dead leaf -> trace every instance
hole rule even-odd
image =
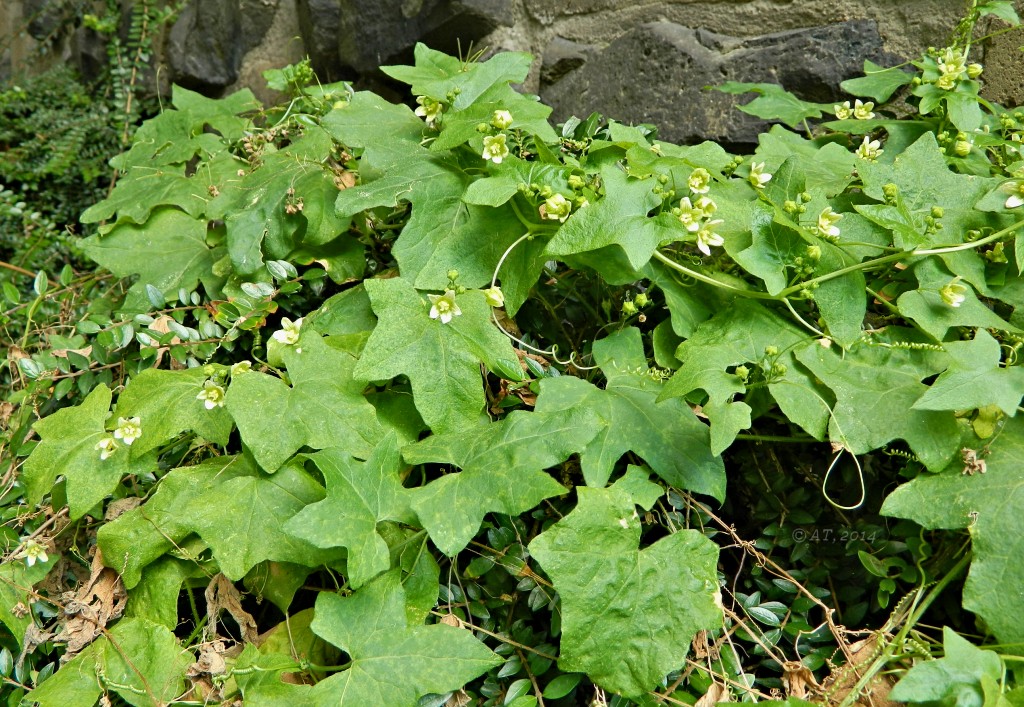
[[[228,578],[219,572],[211,581],[205,591],[205,597],[207,604],[207,616],[208,620],[206,631],[209,641],[217,637],[217,623],[219,614],[222,610],[227,611],[240,628],[242,640],[247,643],[258,643],[258,632],[256,623],[252,616],[242,608],[240,592]]]
[[[65,663],[96,639],[104,630],[109,623],[122,615],[127,601],[127,593],[117,572],[104,566],[101,552],[97,547],[92,561],[90,578],[75,592],[66,592],[62,597],[64,625],[53,641],[67,644],[67,650],[60,662]]]
[[[442,618],[438,621],[442,624],[450,626],[457,628],[461,628],[462,623],[458,616],[452,613],[450,613],[440,617]]]
[[[711,707],[716,704],[731,701],[731,696],[726,685],[721,683],[712,683],[704,695],[699,698],[693,707]]]
[[[15,408],[13,404],[7,401],[2,401],[0,404],[0,428],[6,429],[10,419],[13,414]]]
[[[848,653],[850,659],[847,664],[834,670],[832,674],[823,682],[822,689],[826,692],[833,703],[838,704],[847,697],[879,652],[879,637],[874,635],[849,646]],[[871,681],[866,691],[859,695],[853,704],[865,707],[899,707],[897,703],[889,700],[888,695],[895,683],[894,679],[887,675],[879,674]]]
[[[79,349],[53,349],[49,352],[57,357],[66,358],[69,352],[78,354],[87,358],[92,354],[92,346]]]
[[[444,707],[464,707],[470,703],[471,699],[469,695],[464,690],[460,689],[452,693],[451,695],[445,703]]]
[[[110,502],[107,507],[104,516],[104,521],[112,521],[124,513],[141,505],[144,499],[140,497],[125,497],[127,498],[117,499]]]
[[[820,694],[820,687],[810,670],[804,665],[797,661],[787,661],[782,665],[783,671],[782,681],[787,695],[799,699],[803,699]]]

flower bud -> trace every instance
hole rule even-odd
[[[744,381],[748,378],[750,371],[746,366],[741,365],[737,366],[734,372],[737,377]]]
[[[930,212],[932,217],[936,219],[942,218],[944,215],[944,209],[939,206],[933,206]]]
[[[983,71],[983,66],[979,63],[972,63],[967,66],[967,73],[969,78],[974,79],[980,76]]]
[[[622,305],[622,313],[627,316],[631,316],[637,313],[638,309],[635,303],[631,300],[625,300]]]
[[[970,141],[966,139],[958,139],[954,145],[954,151],[955,155],[962,158],[966,157],[971,153],[972,145]]]
[[[452,269],[447,272],[447,276],[449,280],[454,282],[459,276],[459,271],[456,269]]]
[[[506,110],[496,110],[493,114],[491,121],[492,126],[500,130],[504,130],[512,126],[513,118],[510,112]]]
[[[635,296],[634,301],[637,306],[641,308],[646,307],[649,303],[649,298],[645,293],[641,292]]]
[[[764,352],[766,356],[773,357],[779,355],[779,348],[773,345],[765,346]]]
[[[569,187],[575,190],[579,190],[585,186],[585,182],[583,178],[578,175],[570,175],[567,181]]]

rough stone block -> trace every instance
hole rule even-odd
[[[381,0],[371,3],[360,0],[341,0],[341,15],[338,36],[338,48],[341,62],[361,72],[369,72],[382,65],[410,60],[415,42],[423,42],[433,48],[455,55],[461,45],[463,53],[473,43],[501,26],[509,26],[512,21],[509,5],[501,0]]]
[[[779,83],[802,99],[829,103],[841,98],[840,81],[860,75],[864,58],[883,64],[897,62],[885,52],[874,20],[855,20],[826,26],[788,31],[750,38],[736,38],[666,22],[644,24],[629,31],[560,80],[541,89],[542,99],[554,108],[552,119],[561,121],[573,114],[584,116],[595,110],[623,122],[652,123],[659,126],[659,138],[675,142],[689,143],[710,139],[736,146],[755,144],[759,133],[765,129],[765,123],[734,109],[751,98],[704,90],[704,86],[730,81]]]
[[[219,2],[190,3],[182,12],[168,34],[166,50],[173,81],[188,88],[215,94],[235,82],[244,52],[242,29],[242,16],[238,0],[223,0]]]
[[[299,25],[304,45],[315,71],[323,82],[333,82],[342,78],[342,64],[338,54],[339,36],[341,24],[341,0],[296,0],[296,7]]]

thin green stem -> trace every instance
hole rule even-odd
[[[699,281],[722,289],[740,296],[757,299],[776,300],[782,299],[781,297],[771,295],[767,293],[753,290],[746,290],[729,285],[704,274],[686,267],[674,261],[667,257],[659,251],[655,250],[652,256],[657,259],[669,267],[687,276]]]

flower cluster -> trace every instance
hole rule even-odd
[[[850,102],[846,101],[841,104],[837,104],[833,106],[833,112],[837,119],[844,120],[852,117],[859,120],[869,120],[875,117],[873,110],[874,106],[874,102],[862,102],[860,99],[856,99],[852,108]]]
[[[952,90],[960,79],[967,74],[966,56],[962,53],[952,48],[946,48],[944,52],[937,60],[937,67],[940,73],[940,77],[935,81],[935,85],[944,90]]]
[[[696,235],[696,243],[699,250],[706,255],[711,255],[710,248],[724,245],[724,239],[714,230],[717,225],[723,223],[723,219],[716,219],[712,218],[717,209],[715,202],[707,196],[700,196],[694,203],[689,196],[682,198],[679,205],[673,212],[687,231]]]

